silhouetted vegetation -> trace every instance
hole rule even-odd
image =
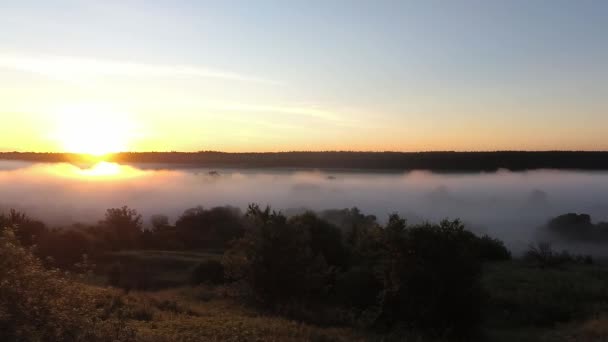
[[[590,215],[584,214],[569,213],[567,214],[561,215],[550,220],[545,227],[546,231],[560,238],[572,241],[577,241],[595,243],[602,243],[608,241],[608,222],[600,222],[596,224],[592,223]]]
[[[480,258],[481,259],[487,261],[496,261],[507,260],[511,259],[511,253],[505,246],[503,241],[491,237],[487,235],[484,235],[478,239],[475,247]]]
[[[134,339],[134,333],[117,319],[103,316],[98,312],[98,305],[104,305],[94,293],[87,291],[71,281],[67,276],[54,269],[45,269],[39,260],[19,243],[12,228],[3,228],[0,234],[0,341],[114,341],[129,341]]]
[[[41,222],[15,210],[0,216],[2,224],[10,228],[3,231],[0,264],[0,340],[129,341],[141,337],[164,336],[161,340],[176,340],[186,332],[172,331],[171,339],[159,331],[153,333],[136,322],[154,322],[158,324],[181,317],[182,323],[197,318],[200,312],[190,307],[211,303],[222,298],[250,310],[319,326],[338,325],[364,330],[368,336],[359,339],[396,338],[491,340],[504,329],[516,330],[528,335],[530,327],[551,327],[556,323],[582,320],[608,312],[600,302],[608,299],[601,289],[608,284],[608,273],[589,256],[554,250],[551,244],[532,244],[521,260],[511,261],[511,253],[499,239],[473,234],[458,220],[410,225],[397,214],[390,215],[386,224],[380,224],[375,217],[361,213],[357,208],[303,213],[288,217],[267,207],[252,204],[245,213],[231,207],[187,209],[173,225],[165,215],[153,215],[150,229],[144,229],[143,218],[136,210],[126,207],[108,209],[103,219],[96,224],[49,229]],[[563,227],[581,226],[597,229],[586,215],[563,215],[548,224]],[[154,297],[155,290],[189,287],[195,292],[184,303],[183,294]],[[125,292],[99,294],[100,288],[83,285],[82,281],[111,286]],[[584,278],[580,284],[572,272]],[[223,332],[216,336],[229,337]]]
[[[405,222],[396,215],[392,215],[383,234],[386,255],[383,264],[383,290],[380,304],[381,308],[379,319],[385,324],[404,324],[408,327],[439,335],[452,334],[461,335],[470,334],[475,328],[479,319],[481,296],[479,281],[481,273],[481,264],[475,249],[475,240],[459,221],[443,221],[438,225],[430,224],[408,227]]]
[[[550,243],[544,242],[538,242],[540,243],[530,245],[524,256],[524,260],[530,263],[532,263],[542,268],[563,266],[563,264],[570,263],[593,264],[593,258],[589,255],[574,255],[565,250],[558,252],[553,249]]]
[[[191,283],[195,285],[206,284],[210,284],[214,285],[223,283],[225,278],[224,275],[224,267],[220,261],[214,260],[205,260],[196,266],[192,273],[191,279]]]
[[[31,246],[37,242],[41,235],[46,232],[47,228],[42,222],[30,218],[24,213],[11,209],[8,214],[0,214],[0,227],[18,227],[16,234],[22,245],[27,246]]]
[[[240,209],[231,207],[218,207],[207,210],[201,207],[187,209],[177,221],[175,225],[175,229],[178,239],[188,248],[224,249],[228,243],[243,234],[244,226]]]
[[[143,223],[142,216],[135,210],[124,206],[120,208],[112,208],[107,210],[104,220],[100,221],[99,225],[100,233],[104,236],[106,245],[112,250],[131,249],[140,247],[141,236],[143,229]]]
[[[363,169],[406,170],[421,169],[443,171],[489,171],[501,169],[517,170],[553,168],[558,169],[608,170],[608,152],[560,151],[534,152],[512,151],[488,152],[356,152],[336,151],[314,152],[243,153],[230,153],[206,151],[188,153],[184,152],[162,152],[118,153],[110,157],[109,161],[124,163],[159,163],[172,165],[206,167],[238,167],[257,168],[274,167],[307,168]],[[88,162],[87,156],[61,153],[32,153],[6,152],[0,154],[0,159],[45,162]]]
[[[285,216],[273,211],[269,207],[263,210],[255,205],[251,205],[246,215],[253,227],[227,251],[224,257],[224,262],[227,277],[240,285],[242,294],[267,307],[275,307],[321,294],[325,284],[325,277],[329,275],[329,266],[321,253],[312,251],[310,235],[306,226],[298,224],[290,224]],[[319,245],[316,250],[321,250]]]

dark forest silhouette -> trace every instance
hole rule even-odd
[[[488,318],[519,327],[545,327],[598,313],[601,308],[591,310],[587,302],[608,299],[602,289],[608,278],[603,268],[597,268],[590,256],[554,251],[548,243],[531,244],[524,256],[513,260],[510,252],[500,240],[471,233],[459,219],[411,225],[397,214],[390,215],[387,224],[379,224],[375,216],[362,214],[357,208],[302,213],[290,216],[253,204],[244,212],[235,207],[189,208],[172,224],[165,215],[155,215],[150,218],[151,228],[144,228],[143,216],[129,207],[110,208],[98,223],[55,228],[15,210],[0,215],[0,256],[4,256],[0,276],[11,281],[0,283],[0,303],[8,308],[0,318],[0,337],[8,339],[31,338],[30,331],[39,331],[44,338],[79,341],[132,340],[136,331],[126,325],[129,319],[148,321],[155,319],[149,308],[152,304],[160,310],[191,315],[176,302],[155,302],[148,298],[137,309],[123,302],[129,297],[108,293],[100,295],[74,281],[76,275],[105,279],[105,284],[126,291],[150,292],[161,289],[205,286],[221,289],[223,295],[253,310],[319,326],[348,326],[383,336],[404,332],[457,340],[486,338],[482,327],[488,324]],[[579,233],[586,237],[589,229],[595,229],[588,215],[568,214],[551,219],[543,229],[562,235],[564,229],[572,235]],[[70,317],[71,303],[55,299],[74,292],[74,298],[87,312],[78,317]],[[31,297],[42,307],[42,311],[28,312]],[[214,296],[204,292],[190,302],[204,301]],[[23,290],[14,286],[25,279],[31,282]],[[538,277],[523,285],[519,283],[519,277]],[[531,301],[540,288],[547,296]],[[176,273],[186,273],[187,277],[168,279]],[[567,283],[553,283],[556,276]],[[561,294],[560,302],[553,302],[556,294]]]
[[[408,170],[420,169],[440,171],[492,171],[500,169],[518,170],[539,169],[561,169],[608,170],[608,152],[558,151],[533,152],[515,151],[489,152],[345,152],[341,151],[315,152],[240,153],[231,153],[205,151],[201,152],[142,152],[134,153],[128,152],[113,154],[105,157],[107,161],[123,163],[153,163],[184,167],[233,167],[256,168],[312,168],[333,169]],[[0,154],[0,160],[17,160],[37,162],[72,162],[87,161],[87,158],[77,154],[58,153],[6,152]]]

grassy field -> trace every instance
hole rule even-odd
[[[166,288],[152,291],[126,291],[110,288],[115,307],[137,333],[138,339],[144,341],[428,341],[417,336],[406,336],[397,332],[387,336],[348,327],[330,327],[295,321],[276,315],[269,315],[248,307],[232,296],[225,286],[188,286],[189,274],[198,263],[211,259],[219,260],[221,254],[201,252],[131,251],[113,254],[109,260],[148,268],[156,280],[171,280],[165,282]],[[608,341],[608,270],[607,266],[581,265],[565,265],[557,268],[543,269],[516,261],[485,263],[482,281],[485,296],[480,340],[493,342],[512,341],[537,341],[560,342],[589,341]]]
[[[125,275],[137,273],[140,277],[143,272],[150,289],[161,289],[179,286],[189,283],[192,272],[197,265],[207,260],[221,260],[223,254],[210,251],[201,252],[195,251],[180,251],[134,250],[109,253],[97,260],[99,273],[97,279],[102,281],[103,275],[107,273],[109,268],[113,265],[120,265],[124,270]]]
[[[352,329],[336,327],[320,327],[275,316],[266,315],[241,305],[234,300],[225,296],[220,288],[203,287],[186,287],[167,290],[149,292],[133,291],[127,294],[119,290],[111,289],[109,294],[113,303],[111,310],[125,318],[128,326],[136,330],[139,341],[305,341],[364,341],[377,339],[373,336],[357,332]]]
[[[541,340],[554,341],[607,341],[605,317],[608,313],[608,270],[605,266],[582,265],[567,265],[552,269],[539,269],[518,261],[487,264],[484,271],[483,285],[487,298],[484,307],[484,330],[491,341],[537,341]],[[575,336],[585,336],[579,339]]]

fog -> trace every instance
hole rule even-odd
[[[608,172],[542,170],[522,172],[501,171],[490,173],[434,173],[423,171],[396,173],[378,173],[347,171],[232,169],[163,169],[159,165],[143,167],[109,164],[89,169],[69,164],[40,164],[0,161],[0,213],[14,207],[55,227],[78,222],[86,223],[99,221],[107,208],[126,205],[136,209],[146,218],[154,214],[166,214],[174,221],[185,209],[199,205],[206,207],[229,205],[245,208],[253,202],[289,212],[305,209],[317,210],[358,207],[365,213],[376,215],[382,223],[390,213],[397,212],[414,224],[425,220],[435,221],[445,218],[461,218],[471,230],[501,238],[513,249],[518,250],[537,239],[536,229],[552,217],[569,212],[589,213],[595,222],[608,220]]]

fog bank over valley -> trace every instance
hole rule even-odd
[[[152,214],[166,214],[174,221],[185,209],[196,206],[210,207],[228,205],[244,208],[250,203],[267,204],[288,214],[308,209],[319,211],[327,209],[358,207],[363,213],[377,215],[379,222],[385,222],[389,214],[397,212],[411,223],[440,220],[444,218],[461,218],[470,230],[479,233],[486,233],[504,240],[515,251],[525,248],[529,242],[540,239],[536,229],[552,217],[571,212],[591,214],[593,221],[608,221],[608,172],[540,170],[521,172],[500,171],[489,173],[433,173],[426,171],[391,173],[301,170],[256,169],[154,169],[104,163],[88,169],[65,163],[50,164],[0,161],[0,212],[13,208],[23,211],[54,226],[96,222],[102,218],[106,209],[126,205],[139,211],[147,221]]]

